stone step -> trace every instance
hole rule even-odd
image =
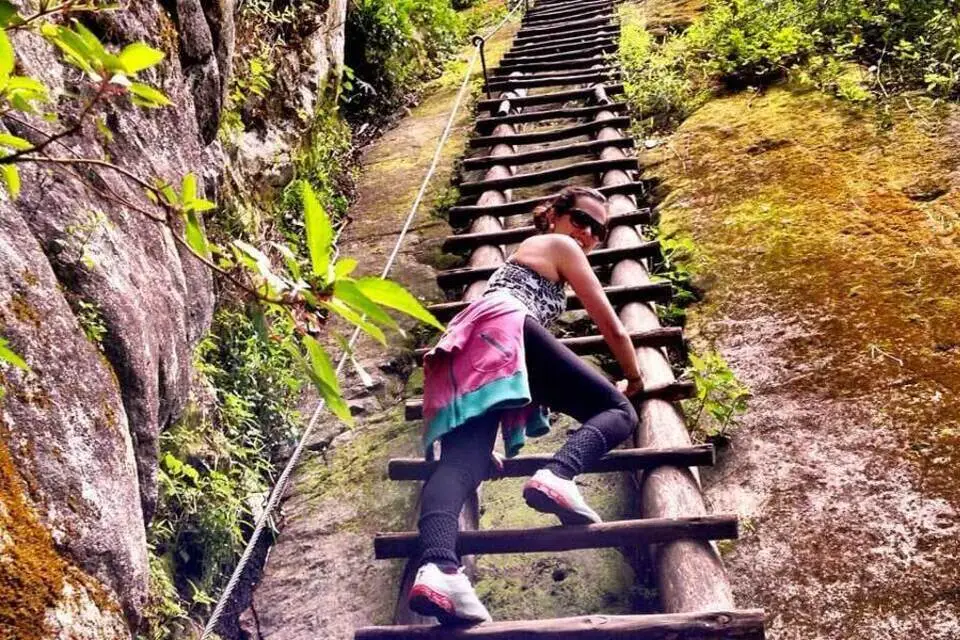
[[[738,517],[734,515],[712,515],[696,517],[624,520],[585,525],[566,525],[525,529],[510,529],[475,531],[461,531],[458,536],[457,551],[459,555],[546,552],[617,547],[634,547],[681,539],[702,540],[734,539],[738,538]],[[375,558],[379,559],[408,558],[418,553],[418,533],[414,532],[376,534],[374,541]]]
[[[662,262],[662,256],[659,241],[649,241],[634,246],[603,249],[597,249],[587,254],[589,264],[596,266],[605,266],[615,264],[626,259],[639,260],[646,258],[653,258],[655,262]],[[451,269],[438,272],[436,278],[438,285],[444,289],[452,289],[471,284],[476,281],[488,279],[498,267],[493,266],[467,267]]]
[[[429,625],[374,626],[357,629],[353,640],[463,640],[467,639],[496,640],[764,640],[764,609],[684,613],[633,615],[612,615],[602,614],[563,618],[490,622],[468,627]]]
[[[711,466],[715,464],[715,451],[713,445],[705,444],[685,447],[662,449],[651,448],[619,449],[611,451],[584,472],[591,473],[631,472],[649,469],[660,466],[676,466],[680,467]],[[400,481],[422,481],[428,479],[439,463],[435,461],[427,461],[421,458],[401,458],[388,461],[388,479]],[[503,471],[497,474],[497,478],[527,477],[532,475],[552,459],[551,454],[520,455],[503,461]]]

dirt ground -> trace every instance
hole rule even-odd
[[[769,614],[768,637],[778,640],[954,640],[960,637],[960,472],[960,409],[957,402],[960,389],[960,172],[960,119],[956,109],[930,106],[919,99],[895,102],[889,112],[873,107],[857,108],[814,92],[779,87],[763,94],[745,93],[709,102],[648,158],[668,193],[660,209],[665,231],[692,236],[699,250],[695,263],[706,299],[693,309],[687,331],[699,349],[717,348],[752,391],[749,409],[718,466],[704,473],[712,512],[740,512],[746,534],[725,555],[739,607],[763,606]]]

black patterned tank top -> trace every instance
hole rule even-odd
[[[493,272],[489,280],[485,295],[498,291],[507,291],[527,307],[540,324],[545,327],[551,323],[565,310],[566,304],[565,288],[563,282],[553,282],[528,266],[514,262],[506,262]]]

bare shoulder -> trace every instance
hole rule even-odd
[[[569,236],[562,234],[551,233],[547,234],[540,234],[526,239],[518,246],[517,254],[523,253],[530,254],[536,253],[545,258],[556,258],[574,250],[579,251],[579,246],[574,239]]]

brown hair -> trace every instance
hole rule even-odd
[[[601,203],[606,203],[607,199],[600,191],[589,187],[569,186],[564,188],[554,196],[536,207],[533,212],[533,224],[539,233],[546,233],[549,223],[546,215],[552,210],[555,214],[562,214],[572,209],[576,198],[581,197],[591,198]]]

